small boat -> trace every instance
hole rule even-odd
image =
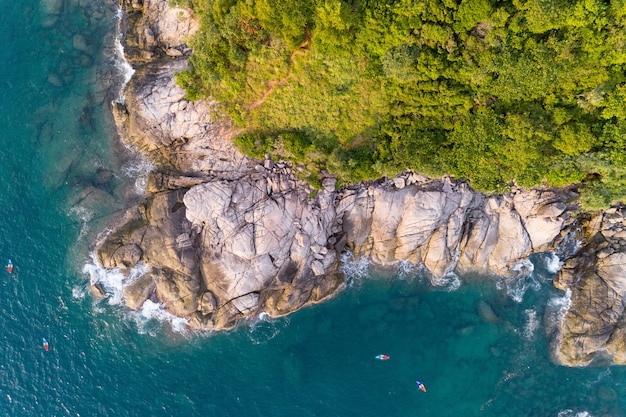
[[[12,274],[13,272],[13,264],[10,258],[7,263],[6,268],[9,274]]]
[[[423,391],[424,392],[428,391],[427,390],[425,386],[422,382],[418,381],[416,381],[416,383],[419,389]]]
[[[44,337],[42,340],[43,347],[45,351],[48,351],[49,350],[49,346],[48,342]]]
[[[390,359],[390,356],[389,356],[385,354],[380,354],[376,356],[375,355],[375,359],[382,360],[386,360]]]

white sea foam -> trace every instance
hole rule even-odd
[[[395,265],[397,266],[397,270],[396,274],[398,279],[403,280],[410,281],[416,277],[424,273],[424,267],[415,264],[407,260],[398,261]]]
[[[92,254],[92,258],[91,262],[86,263],[83,268],[83,272],[89,275],[91,285],[99,285],[105,292],[108,298],[109,304],[114,305],[123,304],[123,291],[124,285],[128,285],[143,275],[149,270],[146,264],[138,264],[133,268],[124,273],[118,268],[109,269],[99,266],[95,259],[95,254]]]
[[[354,255],[350,252],[346,252],[341,255],[342,270],[346,276],[347,284],[349,286],[356,282],[360,282],[364,278],[366,278],[370,270],[370,262],[368,258],[364,257],[360,257],[359,259],[355,259]]]
[[[57,296],[58,304],[57,310],[60,311],[67,311],[68,309],[67,304],[66,306],[65,302],[62,297],[59,296],[58,298]]]
[[[122,104],[125,102],[125,97],[124,93],[125,87],[132,77],[135,71],[125,57],[124,49],[121,41],[123,37],[120,28],[123,15],[123,11],[118,8],[116,15],[118,30],[119,35],[115,38],[114,45],[115,56],[114,58],[117,70],[119,71],[121,78],[121,83],[117,99],[118,102]]]
[[[432,286],[440,287],[449,292],[455,291],[460,287],[461,283],[459,276],[452,272],[448,272],[450,273],[445,274],[441,277],[437,278],[431,275],[429,279]]]
[[[121,168],[122,174],[130,178],[134,178],[143,175],[147,174],[154,170],[155,166],[154,166],[153,162],[143,157],[144,155],[137,149],[132,147],[128,147],[128,149],[133,155],[137,155],[138,157],[128,162]]]
[[[144,192],[148,181],[149,175],[154,169],[154,164],[136,149],[129,147],[127,148],[133,156],[131,160],[125,163],[121,170],[123,175],[129,178],[135,178],[135,191],[138,195],[142,195]]]
[[[545,263],[546,270],[549,272],[553,274],[559,271],[561,268],[563,264],[559,257],[553,252],[547,252],[543,258],[542,258]]]
[[[577,238],[581,230],[573,230],[565,236],[563,240],[555,250],[556,255],[563,259],[567,259],[576,255],[580,249],[581,245],[581,241]]]
[[[534,270],[534,264],[529,260],[523,260],[512,267],[511,269],[513,273],[501,281],[506,289],[507,293],[512,300],[519,303],[522,302],[525,294],[529,288],[536,290],[540,289],[541,285],[535,278],[533,274]],[[502,284],[498,286],[501,288]]]
[[[92,253],[92,259],[83,267],[83,272],[90,276],[90,284],[99,286],[105,292],[109,305],[124,305],[123,289],[148,272],[149,268],[144,264],[138,264],[133,268],[123,273],[119,268],[109,269],[99,266],[95,259],[95,255]],[[154,322],[163,323],[167,323],[174,332],[182,334],[187,334],[189,330],[188,320],[184,318],[178,317],[166,311],[162,304],[147,299],[138,311],[129,311],[125,314],[126,318],[133,321],[137,326],[139,332],[143,334],[147,333],[153,335],[158,334],[160,326],[152,330],[149,325]],[[82,298],[84,295],[84,289],[74,288],[73,292],[74,298]],[[94,308],[97,312],[103,312],[103,309],[95,305]]]
[[[526,318],[526,322],[523,333],[524,337],[529,340],[533,338],[537,329],[539,326],[539,322],[537,318],[537,312],[532,309],[525,309]]]
[[[120,8],[117,8],[115,12],[115,18],[118,22],[122,19],[124,15],[124,11]]]
[[[256,319],[251,322],[248,330],[250,339],[255,344],[261,344],[273,339],[279,334],[281,330],[289,324],[289,319],[286,317],[275,319],[271,318],[267,313],[263,312],[258,315]]]
[[[577,412],[571,409],[561,410],[557,415],[557,417],[593,417],[589,412],[585,411],[581,411]]]
[[[84,207],[78,206],[73,206],[69,211],[71,215],[79,221],[81,225],[81,229],[77,238],[77,240],[81,240],[88,234],[89,230],[89,223],[93,217],[93,213]]]
[[[127,273],[127,277],[125,282],[125,286],[132,283],[145,274],[149,271],[149,267],[146,264],[138,263],[134,268],[130,269]]]
[[[138,177],[137,177],[134,183],[135,187],[135,191],[138,195],[142,195],[145,191],[148,181],[148,176],[146,175],[142,175]]]
[[[532,273],[534,270],[534,265],[527,259],[526,259],[519,262],[512,267],[511,270],[516,272],[525,274],[526,275]]]
[[[122,295],[123,281],[125,277],[120,271],[119,269],[108,270],[99,266],[95,261],[87,264],[83,267],[83,273],[89,274],[91,286],[100,285],[107,295],[109,304],[114,305],[120,304],[122,301]]]
[[[544,327],[547,335],[551,335],[560,329],[565,316],[571,305],[571,291],[569,287],[561,297],[555,297],[550,299],[547,304],[544,320]]]
[[[142,308],[136,312],[132,312],[131,316],[138,328],[139,333],[157,335],[148,330],[148,325],[151,321],[155,321],[159,323],[167,323],[175,333],[185,334],[189,331],[188,320],[174,315],[166,311],[161,303],[157,303],[147,299],[142,306]]]
[[[86,294],[85,289],[83,286],[77,286],[72,288],[72,297],[76,299],[82,299],[84,298]]]

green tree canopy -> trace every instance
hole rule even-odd
[[[588,208],[623,200],[623,175],[626,127],[626,1],[591,0],[311,0],[190,0],[203,26],[190,42],[194,50],[189,69],[178,76],[190,99],[210,97],[220,102],[222,107],[247,133],[237,142],[252,154],[256,145],[276,157],[286,157],[306,168],[305,174],[314,179],[316,170],[326,169],[337,175],[342,184],[396,173],[408,168],[430,175],[451,174],[469,179],[474,188],[486,191],[502,191],[513,181],[523,185],[561,185],[582,180]]]

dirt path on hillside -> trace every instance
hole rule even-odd
[[[287,75],[281,79],[277,81],[268,81],[266,84],[268,88],[259,99],[250,106],[249,110],[252,110],[262,105],[267,99],[271,95],[275,88],[286,84],[291,77],[292,73],[292,69],[295,64],[295,56],[299,54],[304,54],[307,50],[312,41],[310,32],[308,28],[309,27],[305,27],[306,36],[305,41],[302,42],[298,48],[291,53],[290,58],[290,67]]]

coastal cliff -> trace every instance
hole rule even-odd
[[[576,189],[516,189],[507,195],[486,195],[472,190],[467,183],[450,178],[432,179],[408,171],[393,179],[383,179],[337,190],[333,177],[322,178],[323,188],[313,196],[309,185],[298,180],[289,162],[251,159],[239,153],[229,141],[238,131],[228,120],[216,114],[211,103],[186,101],[184,91],[176,84],[174,74],[185,68],[190,51],[185,40],[200,27],[188,10],[168,7],[164,0],[125,1],[125,52],[136,73],[126,87],[126,101],[115,106],[114,113],[121,139],[144,153],[155,164],[142,203],[128,210],[96,244],[96,258],[103,267],[127,272],[123,295],[128,308],[137,309],[148,299],[161,303],[168,312],[187,319],[190,328],[213,330],[232,328],[239,319],[264,313],[277,317],[332,296],[346,284],[339,260],[345,251],[383,265],[403,261],[424,266],[434,284],[449,274],[476,272],[513,279],[531,254],[555,250],[568,237],[577,236],[582,248],[568,258],[554,280],[557,288],[571,292],[571,303],[555,336],[555,361],[574,366],[591,363],[599,351],[615,363],[626,363],[623,329],[623,300],[626,287],[624,221],[620,207],[603,213],[579,214]],[[129,272],[139,265],[147,265],[147,272],[137,278]]]

